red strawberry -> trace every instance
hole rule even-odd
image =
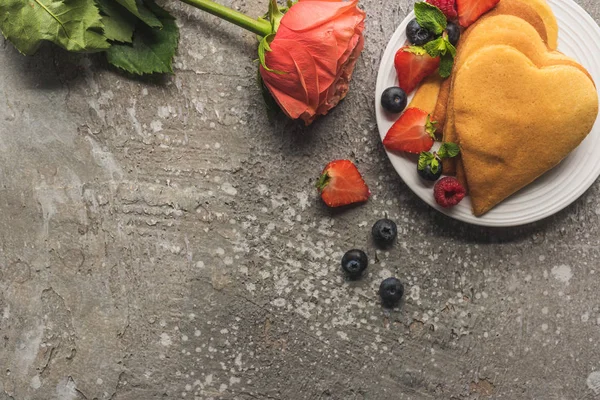
[[[493,8],[498,4],[500,0],[456,0],[458,10],[459,24],[465,28],[469,26],[479,19],[481,16]]]
[[[400,87],[408,94],[414,90],[422,80],[436,71],[440,64],[440,57],[434,58],[428,55],[422,47],[412,46],[404,46],[398,50],[395,56],[395,66],[397,73]]]
[[[321,194],[323,201],[330,207],[335,207],[346,206],[353,203],[359,203],[368,200],[371,193],[355,165],[349,160],[337,160],[329,163],[322,172],[317,184],[317,188]]]
[[[330,207],[336,207],[343,206],[359,202],[366,202],[370,196],[370,191],[355,165],[350,160],[337,160],[329,163],[324,169],[316,185],[324,202]]]
[[[427,0],[428,3],[433,5],[439,8],[444,14],[448,20],[453,20],[458,16],[456,8],[456,0]]]
[[[404,113],[394,124],[387,133],[383,143],[384,147],[388,150],[393,151],[401,151],[418,154],[425,151],[429,151],[434,143],[435,122],[432,122],[427,112],[417,108],[409,108]]]

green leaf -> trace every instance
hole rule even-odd
[[[459,146],[454,143],[450,142],[444,142],[440,147],[437,153],[437,155],[441,158],[451,158],[456,156],[460,153],[460,149]]]
[[[440,159],[434,158],[435,159],[431,160],[430,167],[430,169],[433,174],[437,174],[440,165],[439,160]]]
[[[149,3],[147,8],[141,0],[114,0],[116,1],[139,19],[149,26],[155,28],[162,28],[162,24],[161,20],[160,15],[154,15],[157,13],[153,13],[153,7]]]
[[[114,41],[131,43],[136,19],[130,12],[113,0],[96,0],[100,8],[102,16],[102,20],[104,27],[104,33],[107,39]]]
[[[435,135],[435,131],[436,131],[435,125],[437,125],[437,121],[432,121],[431,119],[431,115],[427,115],[425,129],[429,136],[435,140],[436,139]]]
[[[102,23],[100,13],[93,0],[0,0],[0,28],[5,37],[21,52],[28,55],[34,53],[39,47],[42,41],[50,41],[70,51],[79,52],[92,52],[106,50],[110,45],[102,34]]]
[[[173,73],[172,61],[178,46],[179,31],[174,19],[168,12],[153,3],[148,3],[149,9],[159,18],[163,29],[151,28],[143,24],[138,24],[134,32],[132,44],[113,44],[106,52],[108,61],[117,67],[134,74],[167,73]]]
[[[281,110],[273,97],[264,83],[260,74],[260,70],[257,68],[257,76],[258,74],[257,81],[260,86],[267,113],[269,120],[273,120],[278,112]]]
[[[435,157],[432,153],[428,152],[421,152],[419,158],[418,163],[418,167],[417,165],[418,170],[424,170],[431,162]]]
[[[454,58],[456,57],[456,53],[457,51],[455,46],[448,40],[446,36],[444,36],[443,39],[444,40],[447,51],[449,51],[453,59]]]
[[[453,57],[449,54],[446,55],[441,58],[441,62],[439,68],[439,73],[442,78],[448,78],[451,74],[454,62],[454,61]]]
[[[421,56],[426,54],[426,52],[424,48],[419,46],[410,46],[408,47],[403,49],[403,51],[411,53],[417,55]]]
[[[415,3],[414,9],[417,21],[420,26],[432,32],[437,35],[441,34],[447,26],[447,21],[445,16],[440,9],[435,6],[425,2]]]

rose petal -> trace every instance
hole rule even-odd
[[[335,1],[325,1],[305,0],[294,4],[290,10],[285,14],[281,21],[281,25],[285,26],[291,30],[298,32],[303,32],[312,29],[338,17],[347,11],[353,9],[357,9],[356,6],[359,0],[333,2]]]
[[[265,53],[266,65],[271,69],[286,72],[282,74],[267,71],[261,66],[260,71],[263,81],[279,105],[290,118],[296,119],[305,114],[314,115],[319,102],[319,85],[315,62],[311,54],[295,41],[286,39],[280,39],[276,37],[270,45],[272,51]]]

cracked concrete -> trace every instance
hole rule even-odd
[[[75,56],[45,47],[36,57],[23,58],[6,43],[0,52],[0,94],[0,340],[0,400],[93,399],[130,400],[164,398],[225,399],[590,399],[600,397],[599,297],[596,285],[600,271],[600,188],[597,184],[570,207],[548,220],[516,229],[484,229],[460,224],[428,208],[399,180],[384,153],[376,130],[372,100],[378,62],[388,38],[409,10],[411,1],[362,1],[367,14],[366,49],[358,63],[350,94],[338,108],[308,128],[279,118],[269,122],[256,86],[255,37],[182,4],[170,4],[183,31],[174,77],[131,79],[105,67],[100,56]],[[320,203],[312,184],[326,162],[343,157],[355,160],[374,194],[366,205],[342,211],[330,211]],[[407,284],[405,307],[391,313],[382,311],[375,292],[380,280],[395,274]],[[343,253],[351,247],[365,248],[372,261],[364,280],[346,283],[337,266]],[[370,224],[387,213],[400,227],[399,243],[389,251],[376,251],[369,239]],[[229,4],[253,15],[261,15],[267,4],[254,0]],[[577,1],[599,21],[600,9],[594,0]]]

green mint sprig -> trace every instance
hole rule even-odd
[[[442,159],[456,157],[460,152],[459,146],[453,143],[449,142],[444,142],[441,146],[438,151],[433,153],[429,152],[421,152],[419,157],[418,164],[418,170],[424,170],[429,165],[432,173],[434,174],[438,173],[440,167],[440,163]]]

